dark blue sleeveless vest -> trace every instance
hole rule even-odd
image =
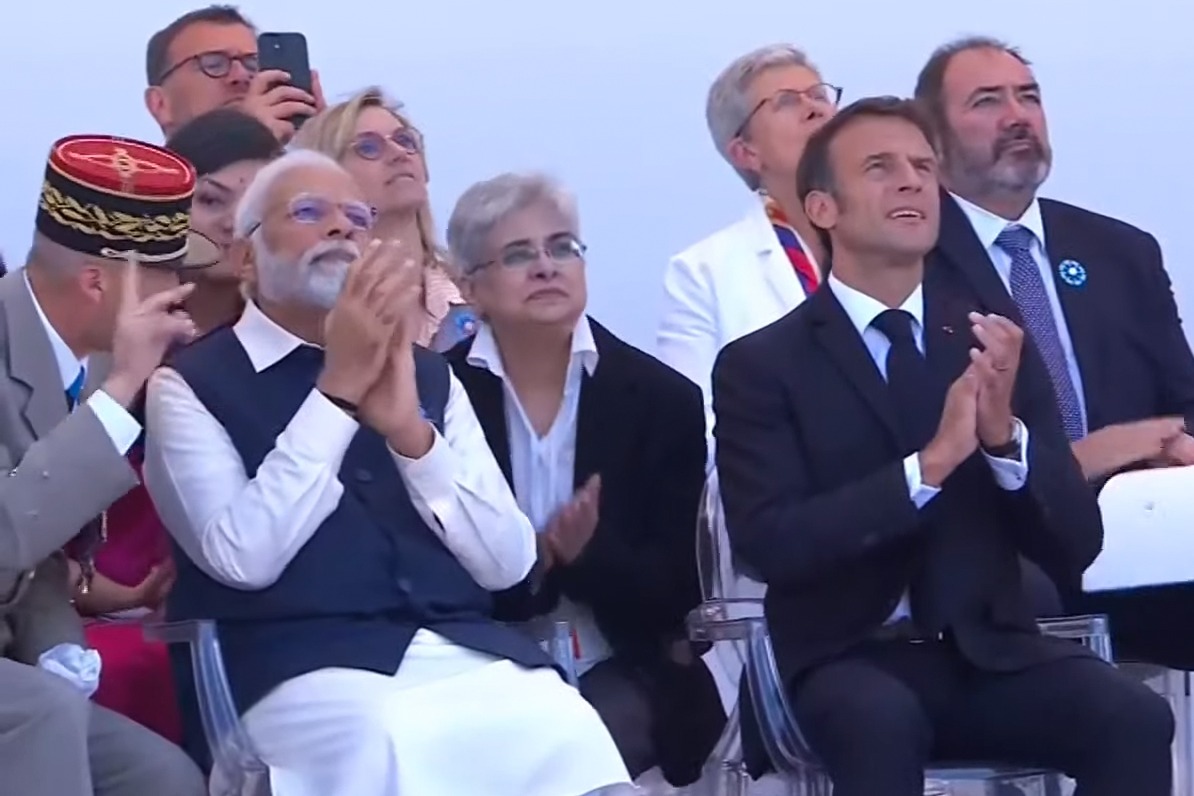
[[[176,547],[178,578],[167,605],[170,619],[216,619],[224,661],[237,709],[242,713],[284,681],[326,667],[358,668],[393,675],[417,629],[427,627],[460,645],[533,667],[552,664],[533,640],[492,620],[491,595],[476,583],[415,510],[383,438],[362,425],[345,456],[338,476],[345,490],[340,502],[272,586],[254,592],[227,587],[207,576]],[[322,365],[322,352],[306,345],[258,374],[232,329],[222,329],[178,353],[171,363],[202,403],[228,433],[251,479],[313,387]],[[440,429],[449,392],[449,368],[442,356],[416,348],[417,385],[425,416]]]

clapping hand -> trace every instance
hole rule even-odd
[[[395,241],[391,261],[393,280],[388,293],[388,303],[398,318],[384,356],[384,362],[379,374],[362,399],[360,409],[362,419],[386,438],[391,448],[407,458],[419,458],[429,450],[434,441],[434,431],[422,415],[417,387],[413,350],[414,340],[421,315],[421,300],[423,288],[423,266],[420,259],[403,250],[400,243]]]
[[[973,334],[982,347],[969,350],[973,371],[978,380],[977,413],[977,434],[984,448],[994,449],[1007,445],[1012,439],[1014,422],[1011,405],[1019,365],[1023,339],[1023,331],[1008,319],[997,315],[973,312],[969,315]]]
[[[595,473],[575,494],[572,499],[558,510],[549,523],[543,535],[552,562],[567,565],[573,563],[581,554],[591,539],[599,518],[599,505],[601,478]]]
[[[366,248],[363,254],[349,266],[344,286],[324,322],[325,363],[316,387],[324,393],[357,406],[377,380],[386,364],[391,342],[400,319],[400,313],[393,299],[401,286],[400,275],[391,267],[395,244],[374,240]]]

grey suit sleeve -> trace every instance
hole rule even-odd
[[[31,573],[27,588],[13,611],[8,614],[12,635],[12,643],[7,657],[35,666],[41,653],[59,644],[70,643],[86,646],[82,621],[70,599],[69,571],[64,556],[56,554],[46,559]]]
[[[91,409],[85,403],[44,437],[34,442],[7,476],[0,475],[0,596],[11,591],[18,573],[32,569],[66,544],[85,525],[138,483],[137,476]]]

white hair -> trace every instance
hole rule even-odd
[[[730,144],[746,123],[754,109],[749,93],[750,86],[760,73],[776,67],[787,66],[803,67],[818,72],[804,52],[789,44],[772,44],[752,51],[737,58],[720,73],[709,89],[706,105],[706,121],[716,149],[735,170],[752,191],[760,188],[759,175],[736,167],[729,155]]]
[[[574,196],[551,177],[541,174],[527,174],[505,173],[491,179],[474,184],[463,193],[456,204],[447,225],[447,241],[453,266],[460,275],[467,276],[477,270],[486,255],[487,238],[494,228],[506,218],[531,206],[542,202],[550,205],[566,219],[570,232],[579,235],[578,211]]]
[[[343,173],[347,173],[335,159],[315,150],[293,149],[267,164],[257,172],[246,188],[237,206],[234,218],[234,237],[239,238],[247,238],[263,223],[266,205],[274,186],[281,177],[298,168],[322,168]]]

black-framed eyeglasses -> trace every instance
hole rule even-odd
[[[251,75],[255,75],[260,69],[259,57],[256,53],[246,54],[235,54],[223,51],[206,51],[186,58],[164,71],[157,80],[158,84],[183,67],[192,62],[196,63],[202,73],[211,79],[221,79],[227,76],[230,72],[234,63],[238,63]]]
[[[570,234],[549,238],[541,247],[529,241],[518,241],[507,245],[495,259],[477,264],[471,270],[476,271],[499,263],[503,268],[517,269],[525,268],[539,261],[545,254],[549,260],[558,264],[567,264],[582,259],[587,250],[587,246]]]
[[[379,160],[384,154],[387,147],[387,142],[391,142],[411,156],[422,152],[422,140],[417,132],[408,128],[400,128],[387,136],[373,131],[362,132],[355,137],[350,146],[355,154],[365,160]]]
[[[335,202],[322,196],[311,194],[302,194],[292,199],[282,207],[290,220],[302,224],[314,224],[323,222],[337,209],[342,212],[353,228],[358,231],[369,231],[375,223],[377,212],[375,208],[367,203],[356,201]],[[247,236],[251,236],[261,227],[265,217],[272,213],[268,212],[248,231]]]
[[[751,120],[763,106],[770,104],[775,112],[783,112],[797,108],[806,102],[815,102],[837,108],[844,90],[840,87],[825,83],[819,83],[804,89],[781,89],[759,101],[752,109],[738,129],[735,135],[741,135]]]

